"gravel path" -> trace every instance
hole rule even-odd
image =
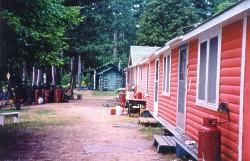
[[[3,129],[6,127],[0,127],[0,160],[45,160],[86,161],[131,161],[172,160],[179,161],[180,159],[176,158],[175,154],[160,154],[156,153],[156,149],[152,145],[152,140],[146,140],[146,134],[137,130],[141,127],[136,124],[138,118],[134,117],[110,115],[110,108],[119,104],[114,96],[92,96],[90,91],[80,91],[84,98],[81,100],[71,100],[70,103],[65,103],[55,104],[55,103],[32,106],[28,107],[28,110],[21,114],[21,121],[25,122],[25,119],[41,112],[48,112],[47,116],[51,117],[52,122],[48,122],[36,120],[33,121],[40,125],[27,127],[24,123],[19,125],[18,129],[14,128],[7,132]],[[103,104],[108,104],[110,107],[104,107]]]

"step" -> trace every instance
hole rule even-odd
[[[167,136],[153,135],[154,139],[153,144],[155,146],[157,146],[157,153],[158,153],[164,152],[169,151],[167,152],[175,150],[176,145],[174,141],[172,136]]]

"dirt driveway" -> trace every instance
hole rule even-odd
[[[92,96],[90,91],[82,91],[83,100],[73,100],[69,103],[51,104],[46,104],[33,106],[29,106],[28,109],[21,110],[21,124],[15,125],[10,123],[3,127],[0,125],[0,160],[56,160],[75,161],[79,160],[94,161],[131,161],[164,160],[180,160],[173,154],[160,154],[156,153],[156,149],[152,145],[152,140],[147,138],[147,134],[139,130],[141,126],[136,124],[138,118],[134,117],[110,115],[110,108],[102,105],[107,104],[115,107],[118,103],[114,96]]]

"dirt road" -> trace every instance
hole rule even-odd
[[[147,134],[138,130],[142,127],[136,124],[138,118],[134,117],[110,115],[110,107],[104,107],[103,104],[107,104],[110,106],[116,106],[118,103],[114,96],[92,96],[90,91],[82,91],[83,100],[73,100],[68,103],[54,103],[31,106],[27,109],[21,110],[21,123],[17,125],[10,124],[0,128],[0,160],[45,160],[86,161],[130,161],[173,160],[178,161],[181,159],[176,158],[175,154],[160,154],[156,153],[156,149],[152,145],[152,140],[147,139]]]

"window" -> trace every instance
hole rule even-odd
[[[170,94],[170,79],[171,63],[170,65],[171,61],[171,58],[170,53],[169,55],[165,55],[163,59],[163,73],[164,71],[163,76],[163,94],[169,96]]]
[[[198,79],[198,87],[197,100],[197,104],[207,108],[217,110],[218,94],[218,84],[219,78],[218,80],[219,74],[219,60],[219,51],[220,51],[219,47],[220,47],[219,43],[220,43],[219,37],[218,35],[213,37],[209,37],[199,43],[199,58]]]

